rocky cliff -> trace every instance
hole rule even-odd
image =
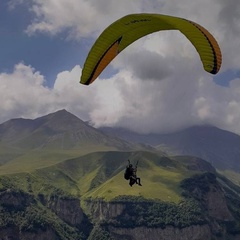
[[[198,226],[200,225],[196,225],[188,227],[182,229],[176,228],[169,226],[163,229],[159,228],[150,228],[138,227],[130,229],[117,228],[109,226],[109,230],[114,238],[118,240],[122,239],[122,236],[125,236],[125,239],[138,240],[144,240],[148,239],[155,240],[176,240],[174,239],[181,240],[210,240],[212,235],[210,227],[207,225]]]
[[[67,223],[73,226],[77,226],[80,225],[84,218],[84,214],[80,206],[80,204],[79,199],[67,198],[65,198],[63,199],[56,196],[51,196],[50,200],[47,202],[47,206],[61,219]]]
[[[38,230],[34,232],[21,232],[18,227],[11,226],[6,228],[0,229],[0,240],[23,240],[21,239],[28,240],[51,240],[58,240],[60,239],[53,229],[49,228],[43,231],[44,230]]]
[[[17,240],[33,240],[31,239],[40,240],[55,240],[67,239],[71,240],[80,239],[86,239],[90,232],[93,225],[89,222],[80,206],[80,199],[58,195],[60,196],[53,195],[45,196],[42,194],[38,194],[38,196],[33,195],[20,190],[12,189],[7,189],[0,192],[0,240],[10,239]]]

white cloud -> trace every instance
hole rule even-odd
[[[1,73],[0,78],[2,88],[0,92],[1,108],[1,121],[16,116],[35,117],[64,107],[84,120],[90,120],[96,127],[106,125],[127,127],[136,131],[149,132],[161,132],[173,130],[192,125],[206,123],[216,125],[225,129],[240,133],[240,79],[232,80],[229,87],[223,87],[214,83],[211,75],[204,71],[195,49],[181,33],[175,31],[152,34],[136,42],[123,52],[113,61],[112,66],[118,70],[117,74],[107,79],[96,80],[91,86],[80,85],[79,80],[81,73],[81,68],[77,66],[71,70],[59,73],[52,89],[44,88],[44,77],[29,66],[19,63],[11,74]],[[178,0],[137,0],[129,1],[125,0],[117,1],[95,0],[31,0],[32,4],[31,10],[36,15],[26,31],[30,34],[41,32],[54,35],[67,30],[69,38],[81,40],[86,37],[96,38],[99,33],[113,21],[129,13],[142,12],[153,12],[174,15],[192,20],[199,23],[212,32],[219,42],[223,55],[223,62],[221,72],[231,69],[239,69],[240,55],[238,51],[240,47],[240,24],[239,20],[240,12],[240,2],[233,0],[211,0],[211,5],[209,0]]]
[[[35,72],[34,69],[21,63],[16,65],[13,73],[9,74],[5,73],[0,74],[0,80],[1,86],[0,90],[1,112],[1,121],[6,120],[13,117],[22,116],[32,116],[36,113],[36,109],[41,112],[41,106],[48,102],[49,89],[43,87],[44,79],[39,72]]]
[[[70,36],[78,35],[85,36],[91,31],[95,31],[88,25],[92,24],[93,20],[97,14],[94,8],[86,1],[82,1],[68,0],[70,1],[62,0],[33,0],[33,5],[31,10],[35,15],[33,22],[28,26],[27,31],[30,35],[31,34],[38,31],[41,32],[46,32],[54,35],[66,29],[70,29]]]
[[[11,118],[17,117],[34,118],[50,112],[65,108],[79,117],[84,120],[90,120],[96,127],[103,126],[117,126],[126,127],[139,132],[165,132],[175,130],[192,125],[206,123],[216,125],[225,129],[240,133],[240,83],[239,79],[232,81],[229,88],[223,87],[215,84],[210,77],[206,77],[202,78],[197,75],[184,72],[180,72],[172,77],[161,81],[157,81],[149,79],[148,81],[135,77],[130,70],[124,70],[118,73],[109,79],[101,80],[99,79],[90,86],[86,86],[79,84],[79,77],[81,74],[81,69],[78,65],[70,71],[66,71],[59,73],[56,79],[54,87],[51,89],[44,87],[44,78],[40,73],[35,71],[32,67],[21,64],[16,65],[13,73],[4,73],[0,74],[0,98],[1,122]],[[175,78],[177,75],[179,79]]]
[[[27,29],[27,33],[32,34],[36,32],[45,32],[54,35],[62,31],[68,30],[68,38],[74,38],[79,39],[82,37],[89,37],[93,34],[97,35],[111,22],[116,20],[121,17],[134,11],[140,11],[141,1],[137,0],[130,1],[124,0],[120,1],[92,0],[87,1],[83,0],[32,0],[33,4],[31,10],[35,15],[34,19]]]

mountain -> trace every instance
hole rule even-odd
[[[131,132],[124,129],[104,128],[96,129],[80,119],[65,110],[61,110],[36,119],[12,119],[0,125],[0,173],[22,171],[23,169],[29,170],[54,164],[61,161],[83,155],[91,152],[102,151],[113,151],[117,150],[126,151],[133,151],[143,149],[152,150],[151,146],[160,151],[164,151],[169,154],[174,155],[191,155],[206,160],[219,170],[228,170],[236,172],[240,172],[239,155],[240,157],[240,136],[236,134],[211,126],[197,126],[189,128],[176,132],[168,134],[152,134],[144,135]]]
[[[67,149],[77,148],[87,144],[112,146],[119,149],[131,148],[134,144],[129,144],[125,141],[116,138],[110,137],[87,124],[72,114],[65,110],[61,110],[33,120],[25,119],[12,119],[0,125],[0,141],[4,144],[23,149],[37,149],[41,148],[44,149],[48,148]]]
[[[133,143],[129,143],[126,141],[119,138],[110,136],[92,127],[75,116],[65,110],[61,110],[36,119],[12,119],[0,125],[0,173],[12,172],[16,172],[25,170],[29,170],[53,164],[57,162],[82,155],[90,152],[101,151],[122,150],[127,151],[141,149],[145,147]]]
[[[226,170],[226,169],[235,171],[240,172],[240,136],[231,132],[224,130],[211,126],[195,126],[177,132],[166,134],[149,134],[147,135],[134,133],[123,129],[102,128],[101,131],[113,136],[117,136],[128,141],[135,142],[141,142],[145,144],[149,144],[157,148],[165,151],[170,154],[183,155],[190,155],[198,157],[206,160],[212,164],[215,167],[221,170]]]
[[[102,151],[113,151],[117,150],[126,151],[133,151],[143,149],[151,150],[151,146],[160,151],[164,151],[169,154],[174,155],[191,155],[206,160],[218,169],[224,171],[228,170],[236,172],[240,172],[239,156],[240,156],[240,136],[236,134],[211,126],[197,126],[189,128],[176,132],[168,134],[150,134],[146,135],[134,133],[124,129],[104,128],[96,129],[80,119],[65,110],[61,110],[36,119],[12,119],[4,123],[0,124],[0,173],[15,172],[34,169],[54,164],[61,161],[83,155],[91,152]]]

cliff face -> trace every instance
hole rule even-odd
[[[98,221],[103,221],[108,219],[112,219],[116,218],[122,214],[126,207],[126,205],[121,203],[114,203],[116,202],[111,203],[102,201],[87,201],[88,209],[90,209],[91,215],[92,216]]]
[[[7,227],[9,228],[1,229],[0,230],[0,240],[23,240],[21,239],[28,240],[45,240],[49,239],[54,240],[60,240],[60,239],[56,234],[53,229],[49,228],[44,231],[40,230],[39,230],[35,232],[21,232],[18,227]]]
[[[15,209],[16,210],[22,210],[26,208],[29,204],[34,202],[34,198],[30,195],[25,193],[22,191],[14,191],[10,189],[7,189],[7,190],[0,192],[0,202],[1,206],[2,206]]]
[[[125,214],[127,208],[129,203],[114,203],[108,204],[100,201],[95,203],[95,206],[92,202],[90,206],[94,208],[93,215],[96,214],[95,218],[103,221],[106,228],[108,232],[109,232],[113,239],[120,240],[124,239],[139,240],[192,240],[204,240],[211,239],[212,235],[212,230],[210,224],[197,225],[181,228],[171,226],[159,227],[146,227],[142,226],[132,227],[122,227],[116,224],[116,219],[120,216]],[[132,219],[134,226],[134,222],[137,219]],[[106,226],[106,221],[108,223]]]
[[[29,194],[22,191],[18,191],[11,189],[7,189],[7,190],[0,192],[0,199],[2,223],[3,227],[0,230],[0,240],[9,240],[7,239],[19,240],[23,239],[28,240],[33,240],[31,239],[40,240],[51,239],[55,240],[59,239],[55,231],[50,227],[39,228],[39,229],[32,231],[27,231],[24,226],[24,214],[28,211],[28,207],[37,203],[33,196]]]
[[[233,221],[234,219],[228,208],[224,192],[222,188],[218,182],[217,183],[216,177],[214,174],[208,173],[207,174],[197,175],[189,179],[186,179],[182,184],[183,188],[187,191],[189,195],[194,198],[201,204],[203,209],[207,212],[208,216],[216,220],[223,221]]]
[[[8,189],[0,192],[0,240],[6,240],[10,239],[17,240],[49,240],[60,240],[67,239],[71,240],[80,239],[87,239],[92,226],[84,214],[80,206],[80,200],[75,198],[69,198],[53,195],[49,197],[41,194],[37,196],[18,190]]]
[[[122,227],[116,224],[116,220],[122,215],[126,214],[129,203],[111,203],[111,204],[100,201],[93,203],[89,203],[89,207],[91,207],[93,211],[91,212],[96,220],[100,220],[104,222],[105,227],[112,237],[113,239],[120,240],[124,239],[139,240],[193,240],[204,240],[211,239],[212,235],[211,226],[208,224],[199,225],[195,225],[183,228],[179,228],[171,226],[159,227],[146,227],[142,226],[128,227]],[[134,226],[136,219],[132,219]]]
[[[79,199],[69,199],[65,198],[63,199],[59,198],[56,196],[52,196],[48,202],[47,205],[59,218],[71,225],[74,226],[80,225],[83,220],[84,215],[82,210],[80,207],[80,203]]]
[[[207,207],[210,218],[211,217],[217,220],[224,221],[233,221],[234,219],[227,206],[226,200],[222,189],[218,186],[220,185],[210,185],[209,192],[206,194],[205,199],[205,203]]]
[[[123,235],[124,236],[128,238],[126,239],[137,240],[145,240],[147,239],[156,240],[204,240],[211,239],[211,235],[212,236],[210,227],[207,225],[203,225],[201,226],[197,225],[195,226],[187,227],[182,229],[176,228],[169,226],[163,229],[159,228],[149,228],[139,227],[131,229],[126,229],[111,227],[109,227],[109,230],[116,240],[121,240]]]

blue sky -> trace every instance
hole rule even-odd
[[[161,132],[172,131],[194,125],[211,124],[240,134],[240,53],[240,2],[233,0],[184,0],[180,1],[172,0],[125,0],[119,1],[97,0],[7,0],[0,2],[0,43],[1,47],[0,62],[0,80],[1,86],[0,93],[1,109],[0,123],[12,118],[34,118],[64,108],[84,120],[88,120],[95,126],[112,126],[125,127],[140,132]],[[87,87],[79,84],[83,64],[92,45],[101,32],[112,22],[125,15],[140,12],[152,12],[182,17],[197,22],[209,30],[219,42],[223,57],[222,67],[218,75],[212,76],[203,70],[199,57],[195,50],[182,34],[175,31],[163,32],[150,35],[137,41],[129,47],[115,59],[94,84]]]
[[[223,72],[222,72],[214,77],[214,80],[216,84],[224,86],[229,86],[231,80],[238,78],[240,78],[240,70],[236,69],[235,70],[229,69],[231,70],[227,70]]]
[[[11,72],[15,64],[21,62],[27,65],[30,65],[39,71],[46,77],[46,85],[52,87],[58,73],[66,69],[67,70],[72,68],[78,64],[83,64],[86,54],[89,49],[85,48],[81,48],[82,43],[77,40],[71,40],[67,41],[67,31],[61,33],[57,36],[52,36],[42,33],[36,34],[29,36],[25,31],[30,22],[34,18],[34,14],[31,13],[29,4],[17,5],[14,9],[10,9],[8,1],[2,1],[0,4],[0,32],[1,36],[0,41],[1,46],[0,65],[0,72]]]

